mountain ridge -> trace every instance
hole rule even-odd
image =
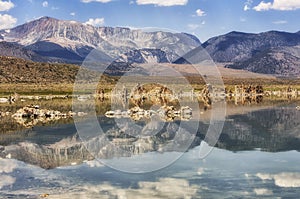
[[[73,21],[60,20],[48,17],[43,17],[38,19],[18,26],[8,30],[4,30],[0,31],[1,36],[3,41],[14,43],[21,45],[28,49],[44,56],[55,58],[59,58],[63,61],[70,62],[70,56],[74,56],[76,62],[82,62],[89,53],[94,49],[96,49],[102,53],[106,61],[110,62],[120,56],[133,50],[146,49],[158,49],[164,51],[169,62],[171,62],[185,53],[201,44],[199,40],[196,37],[186,33],[175,33],[160,31],[147,32],[142,30],[132,30],[128,28],[116,27],[96,27]],[[62,57],[57,56],[57,52],[61,55],[67,55]]]
[[[300,44],[300,36],[299,32],[293,33],[272,30],[267,32],[257,33],[252,33],[230,32],[230,33],[212,38],[203,43],[203,47],[210,55],[215,62],[222,63],[226,67],[236,69],[244,69],[252,72],[268,74],[274,74],[280,76],[300,76],[300,48],[298,47]]]
[[[241,61],[245,59],[250,58],[254,50],[264,50],[270,48],[285,46],[292,46],[300,44],[300,35],[294,33],[290,33],[278,31],[269,31],[267,32],[259,33],[257,34],[253,33],[249,33],[231,32],[227,34],[215,37],[212,38],[203,43],[203,47],[205,48],[215,61],[220,62],[230,62]]]
[[[97,49],[97,61],[108,63],[116,62],[123,62],[143,64],[144,63],[169,63],[184,64],[187,62],[182,58],[188,55],[192,55],[200,52],[204,49],[217,64],[221,64],[228,68],[242,69],[254,72],[287,76],[291,75],[300,76],[300,35],[300,31],[293,33],[272,30],[260,33],[248,33],[236,31],[232,31],[226,34],[210,38],[202,44],[197,37],[188,33],[177,33],[161,31],[148,31],[127,28],[125,27],[111,27],[107,26],[97,27],[74,21],[61,20],[50,17],[41,17],[39,19],[20,25],[8,30],[0,30],[0,42],[1,55],[14,56],[40,62],[57,62],[81,64],[93,50]],[[122,67],[126,65],[122,63]]]

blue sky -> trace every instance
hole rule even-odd
[[[255,32],[261,32],[271,30],[279,30],[291,32],[295,32],[300,30],[298,19],[300,19],[300,0],[200,0],[46,0],[0,0],[0,29],[4,29],[12,27],[43,16],[48,16],[60,19],[69,20],[74,20],[99,26],[122,26],[138,28],[145,27],[149,27],[166,28],[181,32],[186,32],[194,34],[199,37],[202,42],[211,37],[232,31]]]

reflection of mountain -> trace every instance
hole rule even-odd
[[[228,117],[233,120],[226,123],[223,133],[218,144],[218,147],[227,149],[235,151],[244,150],[251,150],[256,148],[260,148],[263,150],[276,152],[277,151],[300,150],[300,129],[299,131],[300,123],[300,112],[293,108],[278,108],[274,109],[270,109],[251,112],[245,115],[237,115]]]
[[[2,151],[0,149],[0,156],[4,157],[10,154],[11,157],[31,164],[38,165],[43,168],[49,169],[61,166],[81,163],[85,160],[90,160],[94,158],[93,156],[103,159],[110,159],[116,157],[128,157],[154,151],[164,152],[169,151],[180,151],[184,152],[194,138],[188,132],[183,129],[180,129],[176,123],[169,123],[161,127],[159,123],[155,123],[151,126],[146,126],[141,132],[139,128],[135,129],[130,127],[126,130],[126,124],[122,126],[122,130],[116,128],[116,124],[109,121],[105,118],[103,118],[109,126],[105,134],[95,134],[89,139],[85,140],[85,137],[76,135],[66,135],[67,137],[57,141],[55,138],[47,139],[46,135],[34,135],[40,139],[31,141],[40,143],[22,142],[5,147]],[[156,135],[152,136],[146,134],[150,132],[148,128],[156,128],[156,127],[164,129]]]
[[[40,166],[41,167],[47,169],[55,168],[56,167],[69,165],[73,164],[82,163],[83,160],[92,160],[93,158],[83,145],[78,141],[74,141],[73,138],[69,138],[57,143],[59,146],[52,147],[50,146],[40,145],[26,142],[20,143],[17,145],[11,145],[7,151],[3,154],[8,155],[9,153],[11,157],[31,164]]]
[[[124,120],[117,125],[112,119],[101,117],[100,120],[105,126],[104,130],[106,134],[97,134],[91,133],[80,136],[84,141],[84,145],[79,137],[70,133],[66,134],[62,133],[72,131],[69,126],[56,129],[57,133],[60,137],[52,135],[52,138],[47,135],[47,130],[40,129],[42,133],[35,134],[36,139],[28,138],[26,142],[24,140],[0,149],[0,156],[4,157],[9,154],[14,158],[29,163],[38,165],[44,168],[52,168],[64,165],[70,165],[74,163],[80,163],[86,160],[91,160],[95,157],[103,159],[109,159],[117,157],[128,157],[142,154],[150,152],[157,152],[161,153],[174,151],[179,152],[198,146],[203,138],[208,127],[207,123],[199,123],[199,129],[196,137],[192,134],[195,121],[183,122],[179,128],[179,122],[166,123],[154,122],[141,128],[132,126]],[[246,114],[229,116],[225,124],[223,132],[216,146],[222,148],[233,151],[252,150],[259,148],[263,150],[272,152],[292,150],[300,150],[300,134],[299,130],[300,122],[299,118],[300,114],[298,110],[290,108],[275,108],[250,112]],[[158,129],[158,133],[153,135],[151,130]],[[137,126],[141,125],[142,121],[139,121]],[[90,150],[88,151],[85,146]]]

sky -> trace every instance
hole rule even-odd
[[[127,27],[136,28],[152,27],[165,30],[169,29],[173,31],[190,33],[196,35],[203,42],[212,37],[227,33],[231,31],[239,31],[253,33],[263,32],[271,30],[275,30],[291,32],[296,32],[300,30],[300,0],[199,0],[46,0],[0,0],[0,29],[7,29],[44,16],[52,17],[64,20],[73,20],[97,26]]]

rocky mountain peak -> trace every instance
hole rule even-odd
[[[96,49],[102,54],[106,61],[116,59],[123,55],[132,51],[143,49],[159,49],[164,52],[167,58],[171,62],[178,57],[183,55],[187,52],[200,45],[200,41],[194,36],[184,33],[174,33],[162,31],[155,31],[153,32],[141,30],[133,30],[129,28],[117,27],[96,27],[73,21],[60,20],[49,17],[43,17],[36,20],[18,26],[7,31],[0,31],[1,36],[0,40],[8,42],[15,43],[40,55],[53,58],[63,59],[62,62],[83,61],[92,49]],[[162,52],[157,51],[149,52],[154,56],[153,60],[161,60]],[[141,55],[146,53],[136,53]]]

